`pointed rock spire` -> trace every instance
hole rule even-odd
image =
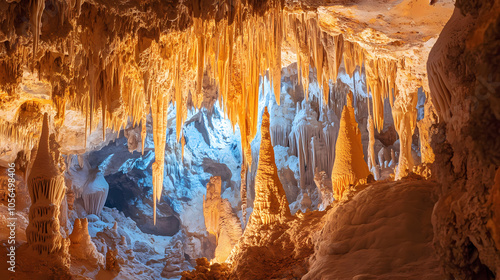
[[[334,196],[335,200],[340,200],[344,199],[348,192],[350,190],[356,185],[366,183],[366,179],[370,173],[367,164],[364,160],[361,138],[361,134],[359,130],[358,125],[355,119],[354,110],[352,103],[352,91],[347,96],[347,105],[343,108],[340,124],[339,134],[336,145],[336,156],[332,172],[332,181]]]
[[[288,201],[282,185],[278,177],[277,168],[275,162],[274,150],[271,141],[269,129],[270,124],[268,111],[266,106],[262,117],[261,136],[261,140],[258,166],[255,184],[255,191],[254,210],[251,215],[249,224],[269,224],[278,221],[282,221],[286,218],[291,216]]]

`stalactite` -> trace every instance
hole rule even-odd
[[[153,98],[152,110],[153,124],[153,138],[155,146],[155,161],[152,166],[153,174],[153,201],[154,205],[153,209],[154,213],[154,224],[156,224],[156,204],[161,198],[163,186],[165,154],[166,136],[166,132],[168,117],[168,103],[164,97]]]
[[[383,129],[384,113],[384,99],[389,98],[392,107],[394,97],[397,92],[396,83],[395,84],[396,79],[397,65],[395,61],[389,61],[378,58],[376,59],[368,59],[365,63],[366,80],[367,88],[372,94],[372,103],[374,123],[375,127],[379,132]]]
[[[43,12],[45,8],[45,0],[32,0],[31,4],[30,2],[31,7],[31,11],[30,20],[32,26],[33,40],[33,63],[36,58],[36,56],[38,49],[38,45],[40,36],[41,24],[41,20]]]

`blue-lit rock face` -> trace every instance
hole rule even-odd
[[[148,134],[145,142],[144,155],[136,151],[130,153],[126,137],[121,137],[102,149],[89,154],[88,159],[91,165],[102,170],[111,188],[105,206],[117,209],[134,220],[142,232],[158,235],[172,236],[182,228],[187,235],[193,234],[204,236],[205,230],[202,206],[202,198],[206,191],[206,184],[212,176],[221,176],[222,182],[223,197],[230,200],[234,210],[240,209],[239,195],[241,155],[241,149],[239,131],[234,131],[229,121],[224,118],[219,107],[216,104],[212,110],[203,109],[195,113],[191,111],[183,129],[183,134],[185,139],[184,158],[182,158],[182,148],[175,134],[175,108],[170,108],[169,112],[165,161],[164,187],[161,200],[157,205],[157,224],[153,226],[152,175],[152,165],[154,157],[151,122],[148,120]]]

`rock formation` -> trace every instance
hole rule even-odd
[[[422,181],[403,180],[395,182],[378,182],[360,191],[350,200],[343,204],[334,204],[332,209],[325,214],[325,224],[316,238],[314,254],[309,258],[309,271],[301,278],[305,280],[322,279],[431,279],[438,280],[443,279],[432,245],[433,226],[430,219],[434,204],[433,197],[433,190],[437,185]],[[405,249],[401,250],[402,243]]]
[[[275,161],[274,150],[271,142],[269,130],[269,114],[266,107],[262,116],[261,137],[261,141],[259,155],[259,160],[257,173],[255,181],[255,192],[254,209],[250,217],[249,224],[263,225],[278,222],[282,222],[291,216],[287,198],[282,185],[278,177]]]
[[[491,232],[492,232],[492,236],[495,242],[495,245],[498,250],[500,250],[500,168],[496,171],[494,187],[492,187],[492,191],[489,202],[488,200],[491,213],[491,217],[489,221],[488,219],[487,225]]]
[[[219,232],[220,212],[222,200],[221,197],[221,186],[220,177],[212,177],[207,185],[207,190],[206,195],[203,196],[203,211],[205,222],[205,226],[207,231],[211,234],[217,237]]]
[[[221,199],[221,179],[218,175],[211,178],[209,183],[207,185],[207,196],[203,198],[203,211],[205,219],[205,225],[208,232],[216,237],[216,243],[215,256],[214,261],[219,262],[225,262],[232,249],[238,241],[242,234],[241,223],[232,210],[231,205],[227,199]]]
[[[342,117],[340,123],[340,127],[339,134],[336,145],[336,154],[335,161],[332,172],[332,179],[333,193],[335,200],[342,200],[346,198],[348,193],[353,190],[356,185],[366,183],[367,178],[370,173],[368,166],[364,160],[363,151],[361,141],[361,135],[357,123],[355,119],[354,110],[352,103],[352,93],[350,92],[347,97],[347,103],[342,112]]]
[[[121,270],[120,265],[117,259],[118,251],[117,249],[113,249],[108,247],[108,249],[106,253],[106,270],[111,271],[115,273],[119,273],[120,271]]]
[[[319,192],[321,196],[320,205],[318,206],[318,210],[322,211],[326,209],[333,201],[333,197],[332,184],[331,180],[325,171],[323,171],[317,172],[316,170],[314,180]]]
[[[182,251],[183,243],[179,240],[170,248],[166,248],[167,258],[165,266],[162,271],[161,276],[167,278],[171,278],[180,276],[182,271],[188,270],[188,266],[185,261],[185,257]]]
[[[495,195],[495,173],[500,163],[500,140],[499,101],[498,96],[500,81],[498,53],[498,39],[500,19],[500,3],[496,1],[472,1],[462,0],[457,2],[452,16],[442,31],[428,58],[427,65],[431,100],[436,109],[439,121],[431,131],[431,146],[435,156],[431,175],[442,185],[438,191],[439,199],[434,208],[432,219],[434,230],[434,246],[447,278],[464,279],[496,279],[500,274],[500,254],[494,239],[495,235],[488,226],[488,222],[492,216],[492,208],[489,202]]]
[[[84,209],[87,214],[91,214],[100,215],[107,198],[109,190],[109,186],[102,173],[98,168],[91,168],[91,167],[86,158],[73,156],[70,159],[69,167],[67,171],[67,177],[71,183],[71,189],[74,190],[74,198],[82,198]]]
[[[59,214],[59,209],[66,190],[64,182],[64,177],[62,176],[54,158],[55,154],[49,147],[49,119],[46,113],[43,119],[43,127],[38,148],[31,172],[28,178],[28,187],[32,203],[29,214],[29,224],[26,230],[28,243],[34,251],[41,255],[49,255],[57,253],[62,249],[63,243],[62,237],[59,231],[60,227],[58,218]]]
[[[69,236],[71,243],[69,250],[72,257],[78,258],[82,260],[89,260],[92,264],[103,266],[104,264],[104,256],[98,252],[95,245],[91,240],[88,230],[88,221],[86,217],[82,219],[76,219],[73,228],[73,232]]]
[[[367,127],[369,135],[368,150],[368,167],[371,172],[374,176],[375,180],[377,180],[380,178],[379,165],[378,167],[376,162],[375,143],[375,132],[373,121],[371,115],[369,115],[368,118],[367,123]],[[384,163],[380,163],[381,166]]]
[[[417,100],[414,95],[408,94],[410,95],[401,95],[397,97],[392,110],[396,130],[400,138],[400,147],[398,165],[396,172],[396,179],[399,179],[405,176],[413,170],[414,162],[412,155],[412,149],[411,145],[412,141],[412,137],[416,126],[417,112],[416,108]]]

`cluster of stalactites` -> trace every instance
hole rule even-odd
[[[367,90],[371,92],[372,98],[373,118],[374,126],[379,132],[383,129],[384,117],[384,99],[388,98],[392,108],[394,98],[397,93],[396,82],[397,66],[397,62],[393,60],[387,60],[379,58],[374,59],[369,59],[365,60],[365,67]]]
[[[304,92],[306,98],[308,98],[309,78],[309,71],[310,65],[316,69],[318,85],[323,88],[323,100],[326,105],[329,98],[329,80],[337,81],[338,70],[342,62],[345,45],[350,46],[348,41],[344,41],[342,34],[334,36],[322,31],[319,26],[318,21],[314,14],[311,18],[308,14],[300,13],[302,14],[287,13],[284,20],[285,30],[289,31],[285,34],[285,40],[294,45],[297,56],[297,68],[299,76],[298,81]]]
[[[250,144],[257,131],[259,87],[261,76],[269,75],[278,105],[280,100],[281,76],[281,46],[285,40],[296,48],[299,76],[299,82],[307,96],[309,84],[309,70],[311,66],[316,69],[318,84],[322,87],[324,104],[329,100],[329,80],[336,81],[339,67],[343,62],[348,74],[352,76],[357,66],[367,65],[367,81],[373,95],[375,127],[381,129],[383,122],[383,97],[393,92],[396,62],[378,59],[365,61],[366,54],[358,44],[345,40],[342,34],[332,35],[322,31],[316,13],[306,13],[284,12],[282,0],[268,0],[266,13],[253,12],[253,6],[244,1],[238,0],[228,5],[220,5],[227,17],[215,19],[193,17],[190,28],[157,34],[150,34],[150,30],[125,35],[112,42],[113,51],[100,49],[105,48],[92,28],[84,28],[68,37],[68,41],[60,46],[69,56],[55,58],[48,52],[42,55],[39,65],[48,65],[42,59],[57,60],[70,65],[71,80],[67,86],[51,80],[54,89],[53,98],[58,118],[62,120],[67,103],[86,112],[85,137],[96,124],[95,115],[100,113],[104,138],[107,127],[119,132],[131,119],[135,125],[142,123],[141,137],[144,146],[146,134],[146,115],[152,111],[156,161],[153,167],[153,185],[154,209],[161,196],[163,181],[166,119],[169,102],[176,101],[176,137],[182,142],[182,129],[189,107],[201,108],[203,101],[203,83],[217,84],[219,101],[227,117],[240,128],[243,153],[247,154],[244,164],[252,162]],[[44,1],[32,0],[30,19],[34,27],[33,56],[37,60],[38,40]],[[80,13],[78,5],[72,2],[66,7],[64,16],[74,10]],[[55,72],[48,68],[40,72]]]

